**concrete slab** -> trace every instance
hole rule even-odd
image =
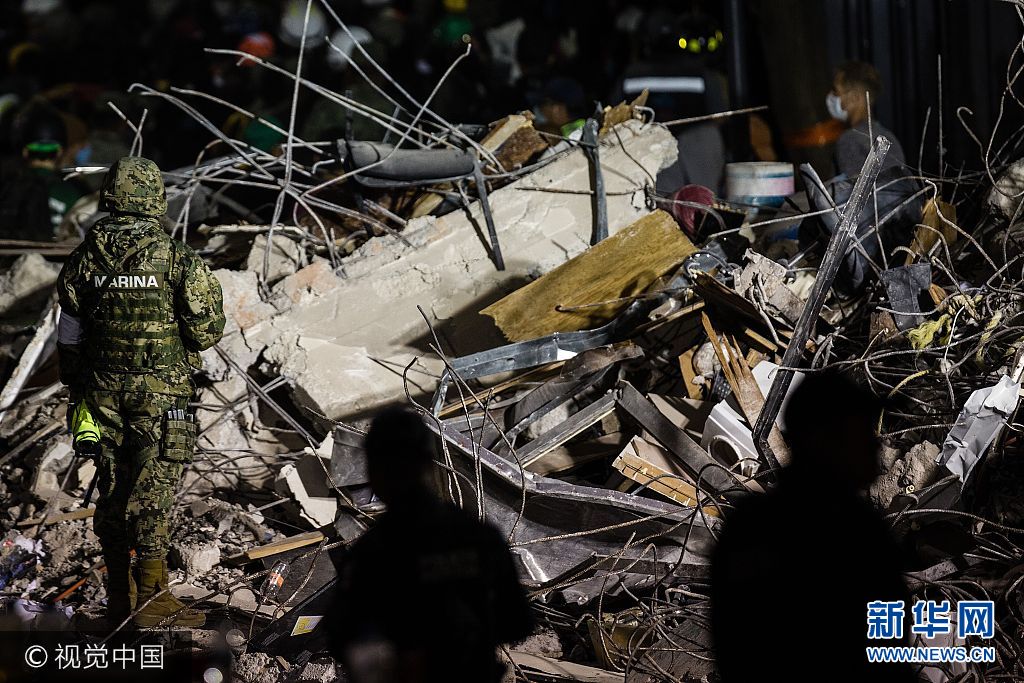
[[[482,237],[487,231],[478,204],[469,216],[460,210],[438,218],[427,216],[411,220],[404,235],[414,246],[410,247],[389,236],[372,239],[343,264],[341,285],[273,319],[253,324],[244,335],[251,346],[266,345],[264,358],[293,383],[296,400],[331,419],[357,419],[386,404],[404,399],[403,370],[418,358],[409,371],[410,390],[415,394],[430,394],[442,367],[429,348],[432,341],[418,305],[438,332],[446,354],[461,355],[501,344],[503,339],[491,320],[479,314],[480,310],[588,248],[593,225],[589,167],[582,150],[573,150],[520,180],[491,193],[492,210],[507,269],[496,271]],[[676,160],[676,141],[666,129],[631,121],[603,140],[600,153],[608,197],[609,234],[613,234],[648,213],[643,188],[658,171]]]

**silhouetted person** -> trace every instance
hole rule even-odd
[[[881,406],[875,397],[843,376],[830,372],[810,374],[793,392],[785,413],[786,435],[792,451],[792,463],[780,472],[777,486],[764,495],[748,498],[728,515],[712,561],[712,626],[718,669],[724,683],[760,681],[915,681],[907,665],[868,664],[865,646],[905,645],[907,640],[867,640],[867,602],[904,600],[906,615],[911,614],[910,595],[902,579],[901,552],[884,521],[861,493],[879,473],[879,443],[874,432]]]
[[[353,546],[347,555],[339,558],[339,593],[331,624],[335,655],[341,660],[352,683],[414,683],[425,681],[480,683],[500,680],[503,670],[496,656],[496,646],[528,636],[531,626],[529,607],[518,581],[509,548],[497,531],[435,497],[429,483],[434,458],[433,435],[415,412],[395,408],[379,415],[373,422],[365,443],[370,483],[377,496],[387,505],[387,510]]]
[[[63,179],[59,171],[67,142],[66,126],[59,112],[47,104],[33,101],[20,111],[13,122],[14,143],[21,155],[21,163],[9,177],[0,178],[0,238],[46,241],[55,239],[64,216],[85,192],[77,183]]]
[[[649,12],[643,23],[644,42],[642,59],[626,66],[619,82],[614,86],[609,99],[610,103],[630,102],[644,91],[648,92],[647,105],[654,110],[656,120],[661,122],[722,112],[729,108],[724,77],[713,67],[725,37],[711,16],[698,12],[681,13],[674,2],[671,7],[657,7]],[[671,193],[688,184],[700,184],[717,193],[722,179],[726,153],[721,131],[717,122],[699,122],[672,129],[679,151],[676,161],[659,172],[655,184],[660,193]]]
[[[877,190],[860,215],[856,234],[862,249],[850,249],[835,281],[836,290],[846,295],[858,294],[875,276],[874,263],[883,262],[882,251],[889,253],[889,263],[904,260],[895,256],[897,247],[909,245],[921,216],[923,198],[910,199],[921,189],[912,169],[907,168],[903,149],[895,134],[880,123],[874,111],[882,92],[882,80],[877,70],[868,63],[852,61],[841,65],[835,70],[832,90],[826,95],[826,106],[831,116],[847,126],[836,142],[835,161],[838,175],[827,183],[830,199],[808,186],[808,196],[814,209],[825,209],[837,204],[842,205],[849,200],[855,182],[876,138],[881,135],[889,140],[891,145],[884,159],[875,185]],[[819,241],[821,252],[840,224],[836,213],[803,223],[800,233],[800,248],[804,249]]]

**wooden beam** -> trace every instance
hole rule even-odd
[[[243,564],[248,562],[321,542],[326,537],[319,530],[296,535],[264,545],[255,547],[241,553],[227,557],[224,562],[228,564]]]
[[[87,508],[54,515],[49,515],[45,518],[39,517],[19,522],[16,526],[20,528],[29,527],[41,524],[45,526],[64,521],[71,521],[85,519],[93,517],[95,512],[95,508]]]

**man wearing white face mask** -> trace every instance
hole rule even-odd
[[[850,126],[839,138],[836,145],[836,165],[838,172],[852,178],[858,174],[869,152],[872,138],[882,134],[892,142],[884,164],[883,170],[893,167],[902,166],[905,162],[904,152],[894,133],[882,125],[872,115],[869,129],[869,98],[872,109],[882,93],[882,84],[878,71],[871,65],[863,62],[851,61],[840,65],[835,72],[832,91],[826,96],[826,105],[832,117]]]
[[[849,125],[836,142],[835,161],[839,176],[823,184],[808,164],[801,167],[811,207],[822,211],[835,204],[842,205],[848,200],[855,181],[869,153],[873,139],[881,134],[892,143],[876,183],[875,201],[869,203],[859,218],[857,232],[860,248],[848,251],[835,283],[837,289],[847,295],[856,295],[873,278],[877,268],[885,268],[897,262],[891,260],[895,248],[910,243],[914,228],[921,216],[921,199],[913,199],[920,186],[906,167],[903,149],[894,134],[872,116],[869,124],[869,112],[881,94],[881,80],[875,68],[863,62],[846,62],[836,70],[832,91],[826,96],[826,105],[832,117]],[[816,221],[805,222],[800,234],[801,249],[816,244],[826,244],[838,226],[839,215],[824,214]]]

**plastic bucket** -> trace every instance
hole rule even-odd
[[[726,194],[728,199],[735,202],[760,206],[780,206],[786,197],[794,193],[794,172],[792,164],[783,162],[738,162],[726,164]]]

